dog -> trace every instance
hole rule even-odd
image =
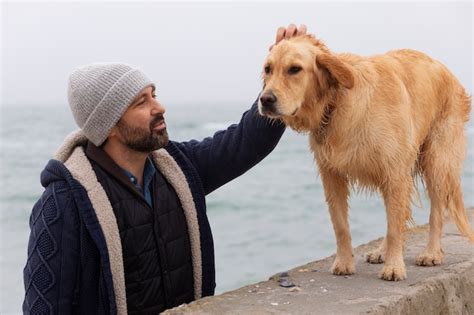
[[[471,98],[453,74],[441,63],[418,51],[406,49],[390,51],[384,54],[365,57],[347,53],[334,53],[321,41],[310,34],[283,40],[271,50],[265,61],[263,69],[263,89],[259,96],[258,106],[260,114],[283,122],[295,131],[309,134],[310,147],[318,166],[337,242],[337,253],[330,271],[336,275],[349,275],[355,272],[348,218],[348,199],[351,188],[380,192],[384,200],[387,218],[387,233],[380,247],[366,256],[368,263],[385,263],[378,278],[393,281],[405,280],[407,276],[403,257],[404,233],[412,220],[410,207],[416,188],[416,177],[421,177],[431,200],[429,240],[427,246],[416,258],[416,264],[422,266],[434,266],[442,263],[444,254],[440,244],[445,210],[450,214],[462,234],[474,242],[474,237],[464,206],[460,179],[466,144],[464,126],[469,119]]]

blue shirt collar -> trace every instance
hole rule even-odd
[[[137,179],[132,173],[127,170],[122,168],[122,169],[127,176],[130,180],[133,185],[141,192],[142,192],[145,198],[150,206],[152,205],[152,200],[151,196],[150,185],[154,176],[156,172],[156,169],[153,163],[150,159],[151,158],[147,157],[145,164],[143,175],[143,189],[138,183]]]

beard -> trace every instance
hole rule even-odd
[[[168,135],[166,128],[159,130],[154,130],[153,127],[160,122],[165,120],[164,119],[163,115],[158,115],[152,120],[147,128],[130,126],[125,123],[120,119],[117,123],[117,127],[119,131],[122,136],[123,143],[131,149],[136,151],[148,153],[160,149],[164,147],[168,144],[169,140]]]

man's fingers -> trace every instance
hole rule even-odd
[[[307,30],[307,29],[306,25],[302,24],[301,24],[298,29],[297,32],[298,37],[299,35],[303,35],[306,34]]]
[[[269,51],[271,51],[274,46],[284,39],[288,39],[292,37],[306,34],[307,30],[307,29],[306,25],[302,24],[297,28],[295,24],[289,24],[287,28],[283,27],[279,27],[276,34],[276,39],[274,44],[273,44],[269,47]]]
[[[279,27],[277,31],[275,44],[279,43],[285,36],[285,30],[287,30],[283,27]]]
[[[292,37],[296,34],[297,30],[297,29],[296,25],[292,24],[290,24],[286,30],[285,35],[284,34],[285,39],[288,39]]]

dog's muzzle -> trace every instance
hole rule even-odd
[[[277,114],[276,105],[277,101],[277,97],[274,95],[272,91],[269,91],[262,94],[261,94],[260,98],[261,110],[262,114]]]

